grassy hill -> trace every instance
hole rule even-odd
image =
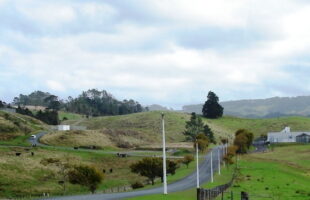
[[[161,142],[161,111],[150,111],[152,112],[147,112],[125,115],[98,117],[88,119],[84,118],[73,120],[68,120],[63,123],[85,126],[90,130],[82,133],[71,132],[65,133],[58,133],[48,138],[43,138],[43,142],[53,144],[62,144],[60,145],[74,144],[87,145],[87,141],[91,145],[97,145],[100,140],[96,141],[96,138],[100,137],[105,138],[105,142],[98,146],[111,144],[107,146],[139,146],[147,144],[157,144]],[[256,138],[271,131],[280,131],[286,126],[290,126],[293,131],[310,131],[310,118],[304,117],[286,117],[266,119],[252,119],[240,118],[228,116],[224,116],[223,118],[217,119],[209,119],[203,118],[203,121],[209,125],[214,132],[216,138],[225,137],[233,139],[233,136],[236,131],[241,128],[247,129],[253,132]],[[168,143],[177,142],[182,142],[185,138],[183,134],[182,134],[185,128],[185,122],[189,120],[190,115],[182,113],[166,111],[165,113],[166,125],[166,136]]]
[[[241,128],[247,129],[253,132],[256,138],[263,134],[274,131],[281,131],[286,126],[290,126],[292,131],[310,131],[310,117],[285,117],[265,119],[249,119],[226,116],[219,119],[211,120],[213,119],[204,119],[204,122],[208,124],[217,136],[227,137],[225,136],[231,137],[235,131]]]
[[[161,112],[157,111],[150,112],[144,112],[126,115],[111,116],[90,118],[91,119],[75,120],[68,120],[63,123],[85,126],[89,129],[94,130],[98,130],[107,129],[117,131],[126,131],[130,130],[134,134],[138,135],[142,137],[141,139],[146,138],[150,141],[154,141],[157,142],[161,141]],[[167,140],[171,142],[179,142],[184,140],[185,138],[182,132],[184,131],[185,123],[191,117],[187,114],[174,112],[165,112],[165,116],[166,132]]]
[[[33,132],[44,129],[45,125],[44,123],[38,120],[31,117],[14,113],[9,113],[1,111],[0,112],[0,140],[2,141],[6,141],[10,140],[15,139],[18,137],[21,137],[26,136]]]

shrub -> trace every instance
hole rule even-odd
[[[188,169],[188,166],[194,159],[193,155],[189,155],[191,154],[187,155],[183,158],[182,163],[186,165]]]
[[[69,171],[68,175],[69,177],[69,182],[73,184],[78,184],[83,186],[88,187],[91,192],[94,193],[98,186],[101,182],[103,178],[103,174],[99,172],[96,168],[88,166],[84,166],[80,165],[82,166],[75,166],[73,170]]]
[[[144,184],[139,181],[135,181],[137,182],[131,184],[131,187],[134,189],[143,188],[144,186]]]

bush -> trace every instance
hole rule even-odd
[[[144,186],[144,184],[139,181],[135,181],[137,182],[131,184],[131,187],[134,189],[143,188]]]
[[[69,171],[68,175],[69,179],[69,182],[73,184],[78,184],[83,186],[88,187],[91,192],[94,193],[98,186],[101,182],[103,178],[103,174],[99,172],[96,168],[88,166],[84,166],[80,165],[82,166],[75,166],[73,170]]]
[[[182,159],[182,163],[186,165],[188,169],[188,165],[193,161],[194,161],[194,159],[193,155],[189,155],[191,154],[184,156],[183,161]]]

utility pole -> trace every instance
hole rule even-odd
[[[221,148],[222,150],[223,159],[225,155],[225,146],[221,146],[223,147]],[[224,158],[223,160],[223,165],[225,168],[226,165]]]
[[[211,167],[211,181],[213,184],[213,153],[212,152],[214,151],[211,150],[211,163],[210,161]]]
[[[216,148],[218,149],[218,172],[220,176],[221,173],[221,165],[220,152],[220,147]]]
[[[199,158],[198,154],[199,156],[198,149],[198,142],[196,138],[196,166],[197,170],[196,168],[197,176],[197,189],[201,188],[200,187],[199,178]]]
[[[225,154],[226,153],[225,155],[227,155],[228,151],[228,144],[226,142],[225,146],[227,147],[225,148],[226,150]],[[227,139],[227,141],[228,141],[228,140]]]
[[[162,113],[162,131],[163,153],[163,185],[164,183],[163,187],[164,191],[162,192],[165,194],[167,194],[167,187],[166,170],[166,152],[165,135],[165,128],[164,113]]]

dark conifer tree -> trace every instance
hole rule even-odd
[[[202,111],[204,117],[214,119],[222,117],[224,108],[217,102],[219,102],[219,98],[218,97],[214,92],[211,91],[208,93],[207,100],[204,105]]]

